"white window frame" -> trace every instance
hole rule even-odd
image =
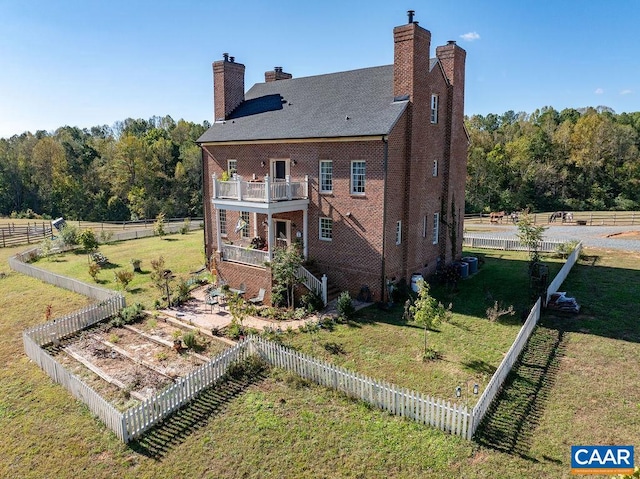
[[[227,162],[227,172],[230,178],[233,178],[233,175],[237,173],[237,160],[235,159],[228,159]]]
[[[323,241],[332,241],[333,233],[333,222],[332,218],[326,217],[319,217],[319,239]]]
[[[218,210],[218,214],[220,229],[220,235],[224,237],[228,236],[227,235],[227,210],[223,209],[219,209],[221,210]]]
[[[433,159],[433,164],[432,175],[433,177],[437,177],[438,175],[438,161],[436,158],[434,161]]]
[[[319,187],[320,193],[333,193],[333,160],[320,160],[319,165]],[[328,188],[324,187],[328,185]]]
[[[428,218],[426,215],[423,218],[423,222],[422,237],[425,238],[426,238],[427,234],[427,230]]]
[[[437,124],[438,122],[438,116],[439,96],[436,94],[432,94],[431,97],[431,123],[433,124]]]
[[[366,189],[366,161],[362,160],[352,160],[351,163],[351,170],[350,179],[351,177],[350,194],[353,195],[365,195]]]
[[[240,234],[241,238],[249,238],[250,236],[250,213],[247,211],[241,211],[240,215],[241,219],[245,221],[246,222],[246,226],[240,230]]]
[[[433,243],[434,245],[439,243],[439,213],[434,213],[433,237]]]
[[[402,222],[400,219],[396,224],[396,245],[400,245],[402,242]]]

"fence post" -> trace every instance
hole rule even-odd
[[[3,247],[6,247],[5,240],[4,228],[3,230],[2,228],[2,237]]]

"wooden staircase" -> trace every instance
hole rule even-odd
[[[332,299],[336,299],[342,291],[334,284],[329,280],[329,275],[327,275],[327,301],[331,301]],[[324,273],[318,269],[318,267],[314,264],[305,264],[303,267],[317,278],[320,279]]]
[[[329,276],[327,274],[327,299],[329,303],[332,300],[337,298],[342,291],[329,280]],[[306,269],[316,277],[316,278],[321,279],[324,273],[318,269],[315,264],[305,264],[304,267]]]

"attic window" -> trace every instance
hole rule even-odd
[[[431,98],[431,123],[434,124],[438,123],[438,107],[439,99],[438,95],[432,95]]]

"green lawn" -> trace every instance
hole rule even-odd
[[[438,477],[498,478],[527,477],[569,477],[569,449],[571,444],[633,444],[640,447],[640,326],[637,321],[640,256],[587,250],[596,260],[578,264],[563,287],[585,308],[579,317],[545,316],[523,361],[496,407],[495,422],[486,424],[478,445],[387,414],[323,388],[310,385],[277,371],[250,384],[229,384],[206,393],[200,400],[136,444],[126,447],[83,406],[29,361],[22,351],[21,330],[42,321],[49,304],[55,317],[86,305],[86,299],[12,272],[0,280],[0,309],[4,314],[0,326],[0,425],[5,435],[0,443],[0,477],[53,478],[150,477]],[[444,356],[440,361],[456,370],[466,362],[473,364],[452,375],[458,381],[474,375],[480,366],[499,363],[502,346],[482,347],[483,341],[509,344],[519,325],[512,323],[489,323],[483,315],[490,298],[522,309],[527,305],[526,285],[514,282],[508,269],[521,270],[526,264],[505,252],[485,253],[486,261],[480,274],[461,283],[459,292],[435,291],[446,302],[453,302],[454,321],[429,334],[431,343]],[[411,357],[420,348],[419,331],[372,311],[365,312],[352,327],[337,328],[331,335],[348,350],[343,361],[363,361],[358,356],[372,358],[371,375],[378,377],[400,368],[386,363],[404,360],[408,373],[396,376],[409,387],[420,379],[411,366],[423,366]],[[120,245],[135,249],[119,252],[117,244],[100,248],[112,261],[126,268],[133,254],[143,259],[143,270],[149,270],[149,260],[163,253],[168,267],[183,274],[202,265],[202,237],[196,232],[186,236],[174,235],[175,240],[138,240]],[[323,340],[307,335],[296,338],[320,354]],[[22,248],[0,249],[0,272],[10,272],[5,259]],[[393,353],[393,344],[407,343],[400,358],[384,360],[383,353]],[[142,289],[129,294],[152,301],[157,292]],[[72,254],[65,262],[42,262],[46,268],[70,267]],[[89,280],[85,265],[77,270],[80,277]],[[369,334],[370,342],[356,338]],[[397,332],[386,336],[378,331]]]
[[[142,272],[135,274],[125,293],[127,304],[140,303],[147,308],[153,308],[154,301],[160,297],[161,293],[150,281],[151,261],[163,257],[165,261],[165,268],[169,269],[179,278],[189,278],[189,272],[196,271],[204,265],[204,252],[202,231],[193,231],[186,234],[177,234],[160,237],[152,237],[101,245],[99,251],[107,257],[109,262],[101,270],[94,281],[89,274],[89,260],[87,255],[81,252],[70,252],[38,260],[36,266],[67,276],[115,290],[119,288],[114,278],[115,272],[124,269],[132,271],[131,259],[140,259]]]

